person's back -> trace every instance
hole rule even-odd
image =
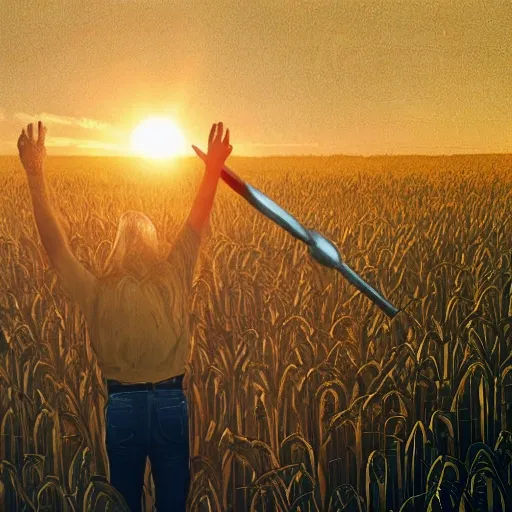
[[[205,174],[189,215],[172,249],[165,258],[160,258],[155,227],[143,213],[127,212],[121,217],[115,241],[106,265],[106,274],[98,278],[86,270],[73,255],[49,202],[43,172],[45,130],[39,122],[38,141],[34,140],[32,124],[28,125],[28,137],[24,130],[18,141],[20,159],[27,173],[36,222],[43,244],[53,266],[57,269],[68,292],[79,304],[86,317],[92,346],[107,384],[108,396],[106,411],[106,441],[111,483],[123,496],[132,511],[140,511],[146,460],[149,456],[156,492],[156,506],[159,511],[179,512],[185,509],[190,475],[187,402],[183,387],[183,378],[190,347],[189,296],[202,233],[208,221],[222,167],[232,148],[229,143],[229,129],[223,139],[223,123],[211,126]]]
[[[201,241],[199,234],[186,223],[166,260],[158,262],[148,269],[143,278],[130,274],[108,275],[99,280],[92,306],[86,315],[91,341],[105,378],[128,382],[156,382],[184,372],[190,348],[189,297],[193,275]]]

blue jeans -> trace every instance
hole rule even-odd
[[[186,397],[182,389],[164,389],[152,391],[132,391],[109,394],[106,410],[106,445],[110,468],[110,482],[123,496],[132,512],[142,511],[141,503],[146,463],[146,458],[149,457],[155,488],[155,504],[158,512],[185,512],[190,477],[189,460],[188,418]]]

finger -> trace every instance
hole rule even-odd
[[[229,145],[230,139],[230,132],[228,127],[226,130],[226,133],[223,141],[225,145],[226,144]]]
[[[221,122],[219,122],[217,126],[218,128],[218,129],[215,140],[219,142],[222,140],[223,127],[223,123]]]
[[[37,140],[38,145],[43,146],[44,146],[46,133],[46,128],[41,121],[38,121],[38,142]]]
[[[208,144],[210,145],[213,140],[215,133],[216,128],[216,124],[214,123],[211,128],[208,140]]]
[[[28,139],[32,142],[34,141],[33,132],[33,123],[30,123],[28,126]]]
[[[25,143],[28,141],[27,135],[24,129],[22,129],[21,136],[20,134],[19,140]]]
[[[18,151],[21,153],[25,144],[26,144],[26,135],[23,129],[22,132],[19,137],[17,143]]]

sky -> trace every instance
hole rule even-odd
[[[512,152],[512,1],[441,0],[79,0],[0,0],[0,154],[16,154],[16,139],[25,124],[41,118],[48,126],[47,154],[128,154],[130,134],[140,121],[153,116],[169,117],[180,127],[188,143],[205,148],[211,123],[222,121],[230,128],[234,155],[319,154],[439,154]]]

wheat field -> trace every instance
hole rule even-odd
[[[512,155],[474,155],[443,157],[319,157],[231,158],[229,164],[238,174],[289,211],[306,227],[315,229],[335,242],[345,262],[403,311],[391,321],[339,275],[311,260],[307,248],[253,209],[224,184],[219,185],[208,238],[203,242],[193,293],[193,343],[188,375],[192,480],[189,496],[190,512],[298,511],[505,511],[512,501]],[[0,158],[0,511],[125,511],[122,499],[108,484],[108,467],[104,444],[104,410],[106,393],[81,313],[62,291],[57,274],[50,268],[35,228],[26,180],[16,156]],[[74,253],[85,266],[98,274],[110,249],[119,216],[126,210],[142,210],[153,220],[162,238],[173,239],[189,210],[203,171],[200,161],[188,159],[157,168],[143,161],[115,158],[48,157],[46,166],[48,187]],[[148,465],[145,489],[145,511],[153,510],[153,489]]]

